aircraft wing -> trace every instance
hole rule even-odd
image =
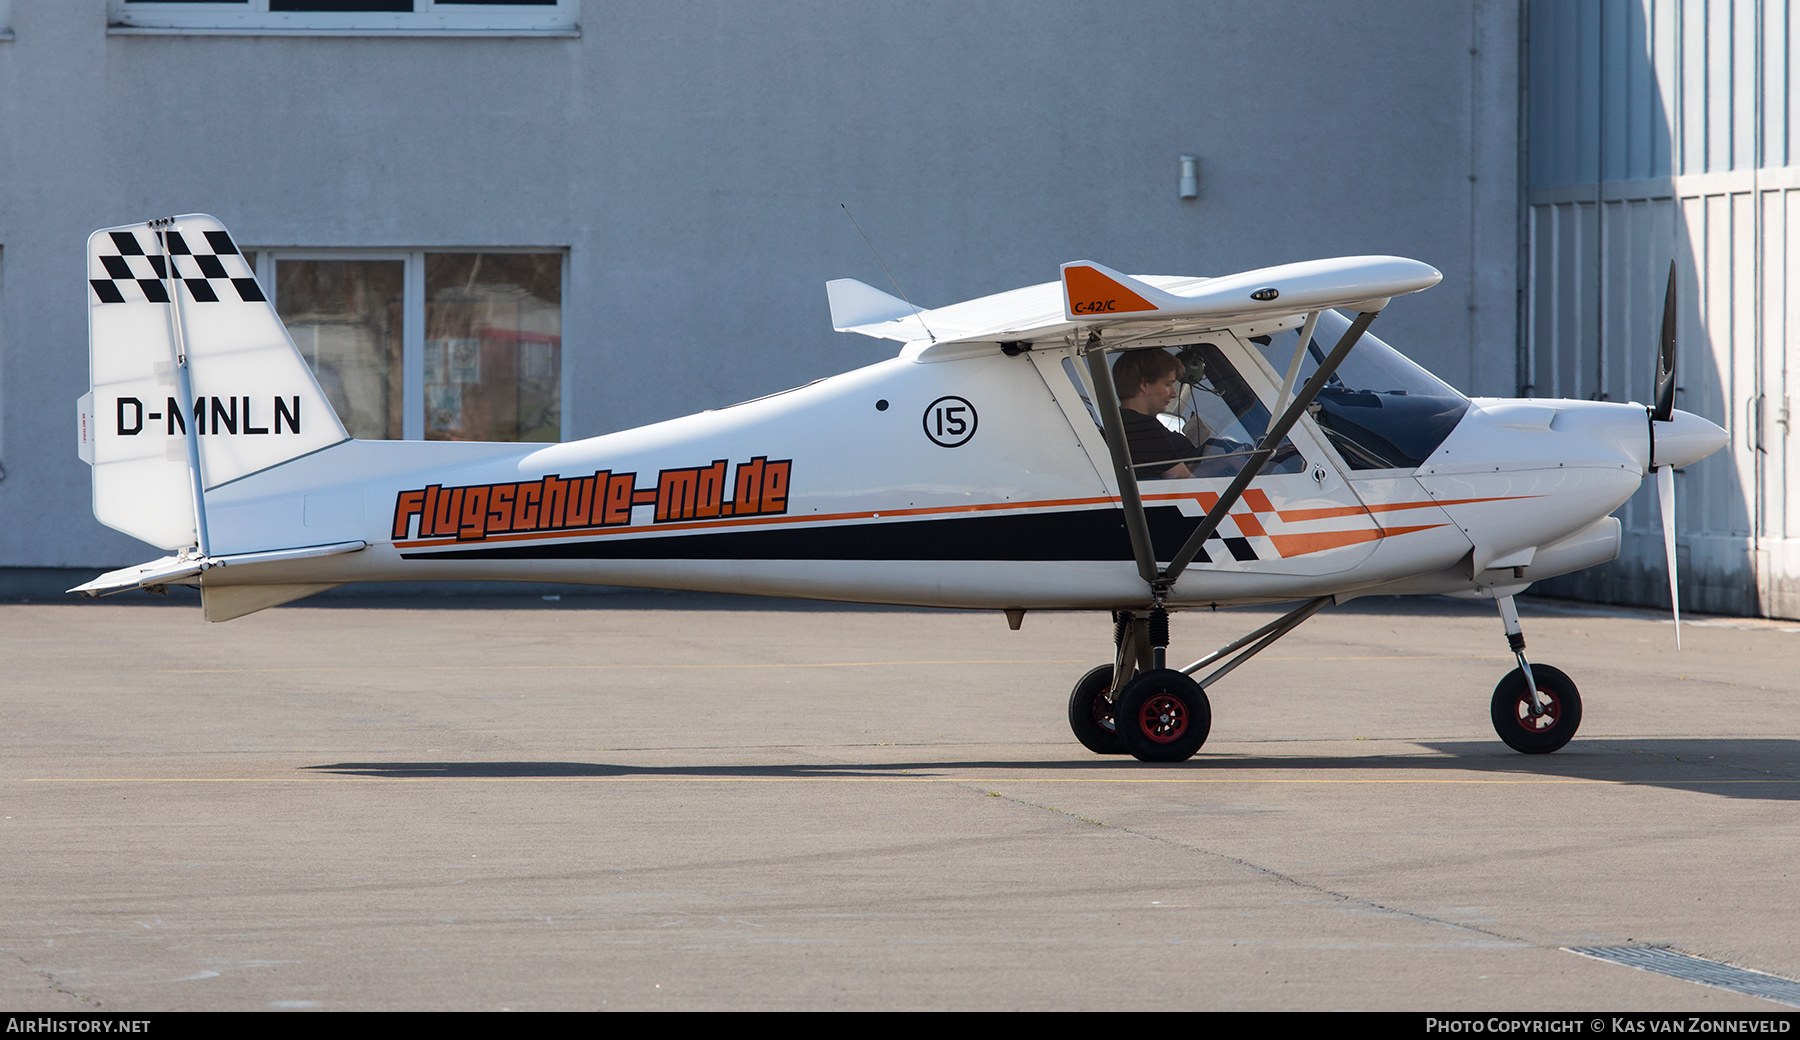
[[[1018,325],[1032,326],[1059,320],[1058,283],[1045,283],[930,310],[917,310],[905,301],[853,279],[839,279],[826,283],[834,330],[909,343],[915,341],[961,341]]]
[[[1062,265],[1062,280],[914,313],[904,302],[856,282],[857,287],[892,302],[887,308],[868,307],[864,321],[838,323],[838,292],[832,294],[835,328],[915,344],[907,351],[925,359],[962,355],[977,345],[1058,337],[1083,329],[1127,326],[1133,337],[1213,331],[1251,322],[1288,318],[1329,307],[1378,312],[1392,297],[1420,291],[1442,280],[1438,270],[1417,261],[1393,256],[1361,256],[1317,260],[1264,268],[1216,278],[1126,275],[1088,260]]]

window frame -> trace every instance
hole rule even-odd
[[[240,245],[241,252],[255,256],[255,275],[270,305],[280,313],[275,265],[280,261],[403,261],[402,327],[402,441],[425,441],[425,374],[426,308],[425,259],[428,254],[555,255],[560,257],[562,302],[558,304],[564,344],[567,340],[570,275],[569,249],[561,246],[441,247],[407,249],[271,247]],[[557,401],[559,410],[558,443],[569,441],[572,424],[569,393],[571,360],[568,349],[559,350]],[[519,441],[521,445],[547,442]]]
[[[550,5],[532,5],[441,3],[437,0],[413,0],[412,12],[285,12],[269,10],[271,0],[214,0],[210,2],[171,2],[167,0],[108,0],[108,34],[265,35],[337,35],[526,36],[579,37],[579,0],[554,0]]]

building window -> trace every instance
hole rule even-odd
[[[109,0],[110,32],[377,34],[575,35],[578,0],[273,0]]]
[[[268,287],[280,317],[352,436],[360,438],[554,442],[562,438],[561,305],[565,267],[562,253],[537,251],[427,252],[260,250],[253,254],[261,285]]]
[[[278,312],[349,433],[359,439],[398,439],[404,437],[403,354],[405,260],[275,259],[273,283]]]
[[[556,254],[427,253],[424,257],[426,307],[423,368],[426,439],[513,441],[556,441],[560,438],[561,304],[562,257]]]

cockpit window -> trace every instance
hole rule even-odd
[[[1248,383],[1214,343],[1195,343],[1179,347],[1122,352],[1113,359],[1113,375],[1134,468],[1139,480],[1228,477],[1239,474],[1270,423],[1269,413]],[[1291,441],[1285,439],[1262,468],[1262,474],[1301,472],[1306,463]],[[1098,415],[1071,363],[1064,365],[1099,426]]]
[[[1470,406],[1467,398],[1372,335],[1365,333],[1308,410],[1352,470],[1419,467],[1446,438]],[[1349,328],[1351,322],[1336,311],[1322,311],[1312,338],[1304,350],[1295,389],[1302,387]],[[1287,374],[1299,339],[1298,329],[1252,339],[1279,377]]]

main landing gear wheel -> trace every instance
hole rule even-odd
[[[1125,750],[1142,762],[1182,762],[1196,754],[1210,732],[1210,704],[1202,688],[1184,673],[1167,668],[1145,672],[1127,683],[1113,703],[1117,737]]]
[[[1525,754],[1549,754],[1565,746],[1575,734],[1581,721],[1582,707],[1578,689],[1565,673],[1548,665],[1532,664],[1532,672],[1539,690],[1547,701],[1546,710],[1541,714],[1533,716],[1533,702],[1523,670],[1516,669],[1503,678],[1495,689],[1491,704],[1492,721],[1498,735],[1510,748]]]
[[[1118,755],[1127,753],[1117,735],[1114,722],[1113,705],[1104,698],[1111,688],[1114,669],[1113,665],[1101,665],[1091,670],[1078,681],[1070,696],[1068,708],[1069,723],[1074,734],[1081,744],[1094,753]]]

